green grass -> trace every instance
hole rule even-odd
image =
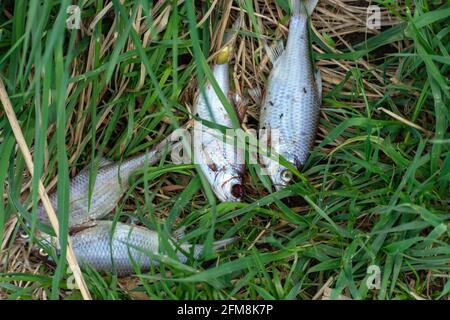
[[[449,124],[450,10],[448,2],[416,1],[413,10],[409,2],[379,1],[401,21],[364,41],[350,41],[351,49],[333,50],[314,32],[311,42],[322,51],[312,53],[318,65],[327,70],[345,70],[336,84],[326,79],[318,142],[302,172],[299,181],[282,191],[272,193],[267,180],[260,179],[257,166],[250,168],[246,178],[246,197],[242,203],[235,204],[218,202],[193,165],[174,165],[167,160],[154,167],[141,170],[133,177],[132,186],[110,218],[126,221],[131,217],[162,234],[162,239],[179,227],[187,227],[185,240],[211,247],[212,241],[237,235],[241,239],[226,252],[207,255],[198,261],[190,259],[185,266],[171,256],[160,266],[132,278],[120,279],[113,275],[100,275],[90,268],[82,272],[95,299],[124,299],[148,297],[152,299],[310,299],[332,277],[333,298],[343,294],[354,299],[448,299],[450,291],[449,200],[450,178]],[[218,5],[200,27],[194,27],[209,9],[207,2],[186,2],[166,12],[170,1],[152,11],[152,17],[141,20],[151,26],[151,41],[144,46],[144,34],[133,27],[137,15],[150,11],[148,1],[112,1],[114,6],[92,30],[87,30],[91,21],[107,4],[101,0],[80,1],[84,31],[68,31],[65,27],[65,9],[71,1],[1,1],[0,9],[0,75],[5,83],[29,147],[33,153],[36,177],[42,176],[46,187],[57,175],[58,209],[62,235],[67,235],[68,182],[71,177],[88,164],[92,169],[91,181],[95,176],[94,159],[104,156],[119,160],[148,149],[187,121],[198,82],[214,81],[206,59],[216,50],[213,35],[217,32],[225,6]],[[63,249],[55,265],[37,261],[15,236],[29,208],[34,212],[38,200],[37,179],[30,178],[2,107],[0,113],[0,182],[4,196],[0,198],[0,254],[0,297],[11,299],[61,298],[80,299],[80,292],[68,290],[66,282],[71,281]],[[263,6],[255,7],[253,1],[234,1],[234,6],[244,9],[247,29],[238,36],[243,42],[257,44],[259,16]],[[380,290],[367,289],[367,267],[378,265],[382,273]],[[278,22],[287,25],[286,1],[268,1],[273,8],[278,4],[282,15]],[[275,38],[282,32],[276,26],[262,19],[265,34]],[[378,108],[384,108],[426,130],[419,130],[389,116]],[[247,57],[258,66],[264,55],[247,47]],[[252,74],[253,85],[267,79],[269,69],[263,68],[261,72]],[[329,32],[322,38],[336,44],[340,38]],[[175,191],[160,191],[169,185],[183,186]],[[256,125],[258,120],[249,116],[248,126]],[[17,217],[20,221],[11,228],[9,222]],[[106,38],[111,28],[118,36]],[[313,24],[318,33],[325,25]],[[339,69],[337,63],[345,65],[347,69]],[[383,93],[375,98],[376,89]],[[396,80],[387,76],[394,73]]]

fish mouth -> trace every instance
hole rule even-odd
[[[240,202],[244,195],[244,190],[240,176],[232,176],[232,177],[223,182],[220,186],[221,191],[220,189],[221,196],[219,198],[223,201],[225,201]]]
[[[232,196],[238,199],[241,199],[243,197],[244,193],[242,184],[236,183],[231,186],[231,192]]]

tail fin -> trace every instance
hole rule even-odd
[[[217,241],[213,243],[213,249],[216,251],[221,251],[225,250],[227,246],[233,243],[239,239],[239,237],[233,237],[226,239]]]
[[[204,246],[202,245],[196,245],[192,248],[192,244],[184,243],[186,244],[181,244],[180,247],[183,251],[187,252],[191,252],[192,249],[193,251],[193,257],[194,259],[198,259],[204,251]],[[228,245],[232,244],[233,243],[239,239],[239,237],[234,237],[230,238],[214,242],[213,245],[213,250],[216,252],[224,251]],[[181,262],[186,262],[187,258],[184,254],[183,252],[178,251],[177,254]]]
[[[292,15],[296,16],[305,15],[309,16],[311,15],[319,0],[291,0],[291,5]]]
[[[225,34],[222,42],[223,46],[221,50],[217,53],[216,62],[217,64],[221,64],[226,63],[230,60],[232,54],[234,41],[237,33],[239,30],[241,25],[242,19],[242,13],[234,22],[230,30],[228,30]]]
[[[241,26],[241,23],[243,19],[242,14],[240,14],[233,23],[230,29],[226,31],[223,40],[223,44],[227,44],[228,42],[232,41],[233,37],[236,35],[239,30]]]
[[[177,229],[174,232],[173,230],[172,236],[174,239],[178,241],[182,239],[185,235],[186,231],[186,227],[184,226]]]

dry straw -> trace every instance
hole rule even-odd
[[[0,77],[0,100],[4,108],[20,150],[22,153],[29,171],[33,176],[34,170],[34,165],[30,151],[25,141],[22,131],[18,122],[10,100],[3,82]],[[80,290],[82,295],[85,300],[92,300],[92,299],[75,256],[71,243],[70,238],[68,238],[67,253],[67,261],[69,266],[73,273],[76,282]],[[39,179],[38,191],[43,205],[47,213],[52,226],[57,237],[59,237],[59,223],[54,209],[51,204],[47,193],[41,180]]]

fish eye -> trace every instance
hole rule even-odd
[[[45,250],[42,248],[40,248],[38,252],[41,257],[47,257],[48,255],[47,251],[46,253]]]
[[[18,232],[18,234],[21,239],[28,240],[30,238],[29,234],[28,234],[23,230],[22,230]]]
[[[289,182],[293,177],[293,176],[292,172],[287,169],[283,169],[285,170],[281,171],[281,175],[280,173],[281,179],[285,182]]]

